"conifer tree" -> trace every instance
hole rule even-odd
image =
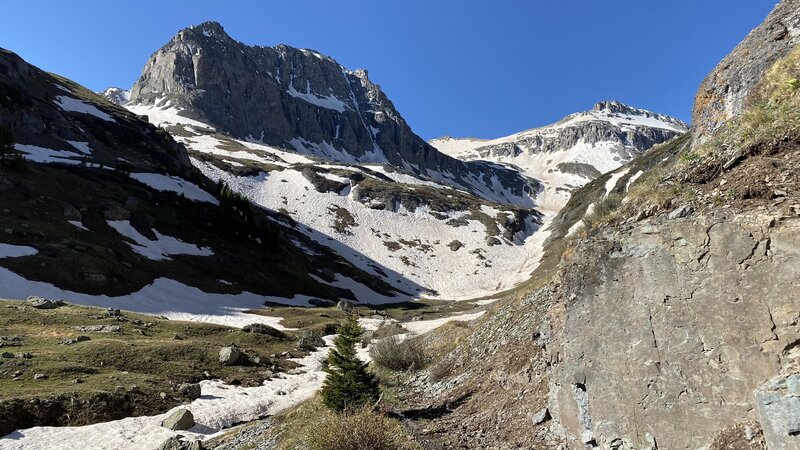
[[[362,362],[356,355],[356,348],[364,331],[355,318],[352,317],[338,329],[338,335],[334,340],[335,348],[331,349],[328,358],[328,368],[324,369],[328,374],[321,391],[323,403],[333,410],[340,411],[357,408],[376,401],[379,397],[380,391],[377,381],[372,373],[367,371],[367,363]]]
[[[14,153],[14,141],[11,132],[4,128],[0,128],[0,161],[5,162],[11,160]]]

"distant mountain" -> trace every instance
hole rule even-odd
[[[533,206],[532,197],[538,188],[516,171],[488,162],[464,162],[443,154],[415,134],[379,87],[369,79],[366,70],[347,70],[331,58],[312,51],[281,45],[274,47],[249,46],[232,39],[217,22],[207,22],[181,31],[151,57],[132,89],[130,110],[149,116],[171,114],[173,122],[182,117],[201,122],[234,138],[291,150],[332,161],[348,163],[384,163],[478,195],[488,200],[522,206]]]
[[[596,104],[591,110],[570,115],[554,124],[521,132],[505,137],[489,140],[444,137],[433,140],[429,143],[444,153],[463,160],[486,160],[510,165],[518,168],[523,174],[542,182],[544,189],[537,199],[537,206],[557,211],[565,204],[573,190],[584,185],[604,173],[615,169],[656,144],[664,142],[688,131],[688,126],[678,119],[644,110],[631,107],[616,101],[607,101]]]
[[[130,101],[130,97],[131,93],[130,90],[125,90],[121,88],[115,87],[110,87],[105,90],[97,93],[107,100],[113,103],[121,106],[125,105]]]

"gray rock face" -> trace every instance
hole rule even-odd
[[[755,29],[704,79],[697,94],[693,111],[693,120],[694,132],[697,139],[703,140],[728,120],[741,114],[753,89],[774,62],[787,55],[792,48],[800,42],[800,0],[784,0],[779,3],[762,24]]]
[[[186,430],[194,426],[195,424],[194,418],[191,412],[185,409],[178,409],[169,415],[162,423],[162,427],[175,431],[182,430]]]
[[[618,439],[628,448],[648,448],[645,429],[661,448],[698,448],[709,444],[719,430],[746,420],[760,419],[769,443],[788,439],[799,415],[791,393],[791,376],[760,387],[763,381],[798,362],[793,351],[800,329],[797,324],[800,268],[795,262],[800,256],[800,223],[793,221],[769,230],[770,218],[754,215],[734,221],[707,216],[669,221],[657,226],[658,233],[643,234],[636,228],[609,233],[580,245],[562,279],[565,300],[560,357],[551,377],[551,395],[557,420],[576,443],[590,430],[598,445],[606,445]],[[754,417],[754,392],[761,417]]]
[[[796,374],[778,376],[765,382],[755,393],[756,406],[768,448],[772,450],[786,450],[800,448],[800,374]]]
[[[208,22],[181,31],[151,57],[131,92],[131,104],[158,105],[166,99],[173,106],[183,109],[182,114],[202,121],[239,139],[256,139],[266,144],[293,149],[327,159],[346,162],[383,162],[432,177],[450,185],[466,189],[484,197],[509,203],[528,203],[527,197],[532,191],[529,180],[515,171],[487,162],[463,162],[443,154],[415,135],[378,86],[369,80],[366,70],[349,71],[330,58],[313,51],[284,46],[270,47],[249,46],[231,39],[217,22]],[[496,176],[503,188],[496,191],[491,181]]]

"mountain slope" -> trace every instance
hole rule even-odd
[[[349,71],[330,58],[311,51],[284,46],[266,47],[249,46],[232,39],[217,22],[208,22],[181,31],[151,57],[131,92],[131,110],[150,116],[152,110],[166,110],[206,124],[237,139],[254,141],[275,147],[292,149],[305,154],[345,163],[387,163],[395,167],[432,178],[441,183],[468,191],[494,202],[530,207],[537,188],[517,172],[486,162],[463,162],[442,154],[415,135],[378,86],[370,81],[365,70]]]
[[[679,120],[663,115],[635,108],[613,101],[597,103],[592,110],[573,114],[554,124],[521,132],[505,137],[489,140],[449,137],[434,139],[430,143],[444,153],[465,160],[486,160],[505,164],[517,168],[524,174],[541,182],[544,190],[537,196],[537,206],[557,211],[566,203],[572,191],[602,174],[615,169],[655,145],[666,141],[687,131],[687,126]]]
[[[307,304],[309,299],[358,299],[351,289],[399,300],[407,299],[415,284],[408,282],[391,286],[343,261],[337,253],[276,222],[272,213],[253,206],[239,198],[219,194],[219,187],[192,166],[185,149],[165,132],[70,81],[38,70],[11,52],[0,51],[0,127],[13,133],[16,151],[28,161],[23,167],[4,165],[0,169],[0,193],[3,199],[3,232],[0,236],[0,286],[5,297],[49,296],[91,305],[113,306],[176,317],[238,324],[266,319],[240,312],[258,308],[270,299]]]

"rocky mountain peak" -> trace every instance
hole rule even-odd
[[[579,113],[579,115],[593,115],[604,118],[624,117],[632,119],[637,118],[642,118],[653,119],[667,126],[674,128],[683,132],[688,131],[689,126],[679,119],[663,114],[661,114],[638,108],[633,107],[615,100],[599,101],[591,110],[584,113]]]
[[[115,104],[122,106],[126,104],[130,101],[130,90],[126,90],[118,87],[111,87],[97,93],[103,97],[107,100]]]
[[[142,108],[174,108],[183,116],[202,122],[235,138],[259,142],[339,162],[354,163],[383,163],[430,177],[446,184],[478,194],[490,200],[532,206],[530,181],[515,171],[495,165],[460,161],[439,152],[414,133],[377,84],[370,81],[366,69],[349,71],[331,58],[314,51],[282,45],[271,47],[246,45],[229,37],[218,23],[208,22],[180,31],[171,41],[151,56],[131,93],[131,102],[140,114],[152,115]]]

